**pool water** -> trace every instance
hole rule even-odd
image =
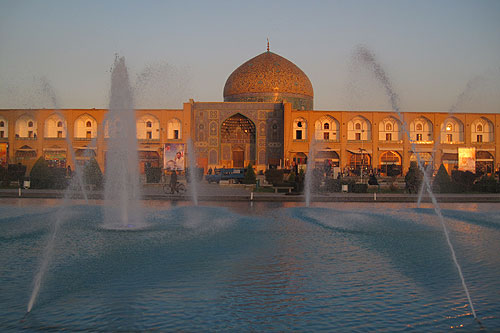
[[[0,206],[0,327],[1,331],[78,330],[92,331],[145,330],[174,331],[439,331],[455,328],[470,331],[481,330],[474,320],[441,227],[431,207],[419,208],[386,204],[321,204],[308,208],[286,203],[224,203],[195,207],[188,203],[175,206],[148,203],[147,228],[140,230],[107,230],[102,227],[103,209],[99,203],[79,204],[61,208],[56,201],[52,206],[32,204],[21,207],[7,204]],[[488,206],[465,210],[450,206],[442,210],[478,316],[485,328],[492,331],[500,330],[500,207]],[[31,312],[26,314],[34,276],[40,264],[42,254],[52,231],[54,217],[65,211],[64,220],[57,232],[49,268],[42,281],[42,287]]]

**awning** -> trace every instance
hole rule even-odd
[[[417,147],[413,150],[414,149],[410,149],[410,152],[414,152],[419,153],[424,152],[431,153],[435,152],[434,147]],[[455,152],[456,154],[456,151]]]
[[[456,148],[454,149],[442,149],[442,152],[445,154],[458,154],[458,149]]]
[[[97,147],[74,147],[75,151],[76,149],[81,150],[89,150],[87,149],[92,150],[97,150]]]
[[[18,148],[20,149],[16,149],[16,151],[24,152],[28,152],[35,151],[35,149],[31,148]]]
[[[458,153],[444,153],[441,158],[443,162],[444,161],[453,162],[458,162]]]
[[[477,151],[491,151],[495,152],[497,150],[494,148],[477,148]]]
[[[141,152],[159,152],[157,151],[161,148],[139,148],[138,151]]]
[[[44,148],[43,151],[46,152],[66,152],[66,149],[64,148]]]
[[[381,151],[403,151],[403,147],[379,147],[378,150]]]
[[[364,149],[363,147],[362,152],[358,149],[347,149],[347,151],[353,154],[372,154],[372,149]]]

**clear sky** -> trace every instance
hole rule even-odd
[[[54,108],[53,103],[41,89],[42,82],[48,82],[55,93],[59,108],[107,108],[110,87],[110,70],[116,54],[125,57],[136,94],[136,108],[179,108],[190,98],[200,101],[221,101],[224,84],[231,72],[244,62],[266,50],[266,38],[269,37],[272,51],[295,63],[307,74],[313,85],[316,110],[378,110],[390,108],[383,90],[365,66],[353,60],[353,53],[358,45],[364,45],[374,53],[390,78],[404,111],[447,111],[455,105],[457,112],[500,112],[500,0],[427,0],[263,1],[209,0],[205,1],[101,0],[0,0],[0,108]]]

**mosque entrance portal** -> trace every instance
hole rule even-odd
[[[227,166],[242,168],[249,163],[255,164],[256,148],[256,128],[254,123],[248,118],[239,113],[238,113],[228,118],[222,123],[221,130],[222,163]]]

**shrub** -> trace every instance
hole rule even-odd
[[[451,179],[446,169],[443,164],[441,164],[435,177],[433,183],[433,191],[436,193],[448,193],[452,192],[452,184]]]
[[[423,178],[423,173],[418,167],[417,162],[413,161],[411,161],[409,170],[405,176],[406,189],[407,189],[409,193],[417,193],[421,185]]]
[[[243,181],[244,184],[255,184],[256,182],[256,175],[252,166],[250,162],[247,167]]]
[[[453,170],[451,176],[453,184],[453,188],[454,192],[462,192],[471,191],[473,188],[474,182],[476,178],[475,174],[469,171],[465,171]]]
[[[495,193],[499,192],[500,186],[499,188],[499,184],[494,177],[490,176],[491,177],[483,177],[477,182],[473,185],[473,190],[475,191],[482,192]]]
[[[103,175],[101,170],[95,158],[93,156],[86,164],[84,169],[83,172],[83,181],[85,185],[92,185],[99,189],[102,188],[103,184]]]
[[[272,184],[275,186],[282,184],[283,184],[283,178],[284,172],[281,168],[280,170],[276,169],[269,169],[265,171],[265,178],[267,182]]]
[[[35,163],[30,173],[30,187],[37,189],[43,189],[52,187],[51,172],[46,160],[41,156]]]
[[[161,179],[162,171],[162,169],[158,167],[147,167],[145,171],[146,175],[146,182],[149,183],[159,183]]]

